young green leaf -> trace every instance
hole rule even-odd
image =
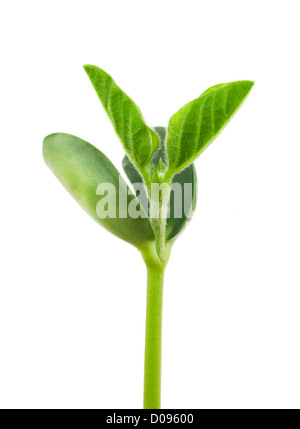
[[[156,133],[146,125],[143,118],[140,110],[136,105],[116,84],[109,74],[95,66],[85,64],[84,68],[92,83],[114,127],[116,132],[120,139],[129,158],[137,168],[142,170],[147,166],[159,144],[159,139]]]
[[[184,228],[191,217],[196,206],[196,187],[197,181],[196,170],[194,164],[192,164],[175,175],[172,181],[175,190],[171,192],[169,204],[169,216],[167,220],[166,231],[166,237],[168,241],[174,239]],[[163,163],[167,164],[167,160],[165,150],[166,127],[154,127],[155,130],[159,136],[160,140],[160,144],[151,161],[157,168],[161,158]],[[137,187],[134,185],[143,183],[143,180],[140,174],[132,164],[126,155],[122,162],[123,169],[136,191]],[[177,184],[179,184],[182,191],[182,196],[181,201],[175,198],[176,188]],[[179,209],[180,214],[179,216],[175,213]],[[185,186],[191,186],[191,189],[185,188]],[[148,206],[143,208],[146,208],[144,209],[148,210]],[[145,200],[141,200],[142,203]]]
[[[44,140],[43,147],[43,153],[46,163],[64,186],[91,217],[108,230],[120,238],[138,247],[142,247],[147,243],[155,239],[151,224],[145,213],[143,217],[132,218],[128,212],[128,208],[131,203],[138,207],[138,202],[135,196],[130,192],[128,187],[120,175],[118,171],[111,162],[103,153],[93,146],[85,141],[72,135],[61,133],[48,135]],[[97,209],[98,205],[101,200],[103,205],[105,200],[109,206],[111,203],[112,211],[107,217],[99,217]],[[104,188],[99,192],[99,186],[104,184],[112,185],[111,189],[116,191],[110,195],[109,189]],[[127,203],[123,203],[126,192],[128,196]],[[119,198],[122,191],[124,192],[121,201]],[[126,207],[121,208],[120,201]]]
[[[172,175],[186,167],[197,158],[202,151],[213,141],[233,116],[244,100],[253,86],[254,82],[250,81],[239,81],[230,83],[217,85],[210,88],[206,91],[198,98],[187,104],[171,117],[169,122],[167,140],[166,144],[169,163],[169,170],[166,175],[172,178]]]

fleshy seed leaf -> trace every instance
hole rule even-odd
[[[64,186],[91,217],[108,230],[120,238],[134,245],[139,248],[143,246],[148,242],[154,240],[154,235],[151,224],[145,213],[143,217],[132,218],[128,212],[128,207],[131,202],[136,199],[120,175],[118,171],[107,157],[99,150],[87,142],[77,137],[68,134],[60,133],[48,135],[44,140],[43,147],[43,155],[46,163]],[[98,186],[102,184],[111,184],[115,191],[111,204],[115,204],[115,208],[113,216],[99,217],[97,213],[97,205],[105,195],[97,195]],[[125,217],[120,217],[119,208],[119,197],[120,187],[127,192],[127,207],[125,207]]]

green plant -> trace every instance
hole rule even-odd
[[[141,253],[147,268],[147,304],[145,350],[144,408],[160,408],[161,350],[162,306],[164,272],[169,258],[172,245],[192,215],[196,204],[196,172],[193,162],[214,139],[229,121],[237,110],[253,86],[252,81],[240,81],[212,86],[199,97],[187,104],[172,116],[167,129],[162,127],[150,128],[146,125],[139,109],[135,104],[115,83],[111,76],[96,66],[86,65],[84,68],[92,83],[109,117],[126,153],[123,162],[123,167],[134,189],[134,194],[129,188],[117,170],[107,157],[92,145],[72,135],[60,133],[52,134],[46,137],[43,144],[43,153],[45,161],[61,182],[85,210],[100,224],[117,236],[135,246]]]

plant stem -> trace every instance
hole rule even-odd
[[[147,264],[147,301],[146,324],[145,347],[144,387],[144,409],[160,409],[161,391],[161,349],[162,327],[163,286],[164,274],[164,267],[151,264]]]
[[[161,262],[164,263],[166,256],[166,228],[168,209],[168,204],[170,197],[170,183],[163,182],[152,184],[158,186],[158,193],[153,195],[150,192],[150,217],[153,228],[155,234],[156,242],[156,248],[158,256]]]

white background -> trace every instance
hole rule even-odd
[[[300,408],[300,279],[299,266],[300,220],[299,61],[299,42],[300,38],[298,1],[113,1],[2,1],[0,13],[1,193],[0,346],[0,408],[142,408],[146,273],[141,257],[135,248],[111,235],[91,220],[63,188],[44,163],[41,152],[43,138],[54,131],[72,133],[96,145],[120,168],[123,150],[82,67],[86,62],[106,69],[140,107],[149,126],[166,125],[172,114],[211,85],[242,79],[256,80],[252,92],[234,119],[196,163],[198,174],[198,209],[191,223],[174,246],[166,275],[164,302],[162,404],[166,408]]]

